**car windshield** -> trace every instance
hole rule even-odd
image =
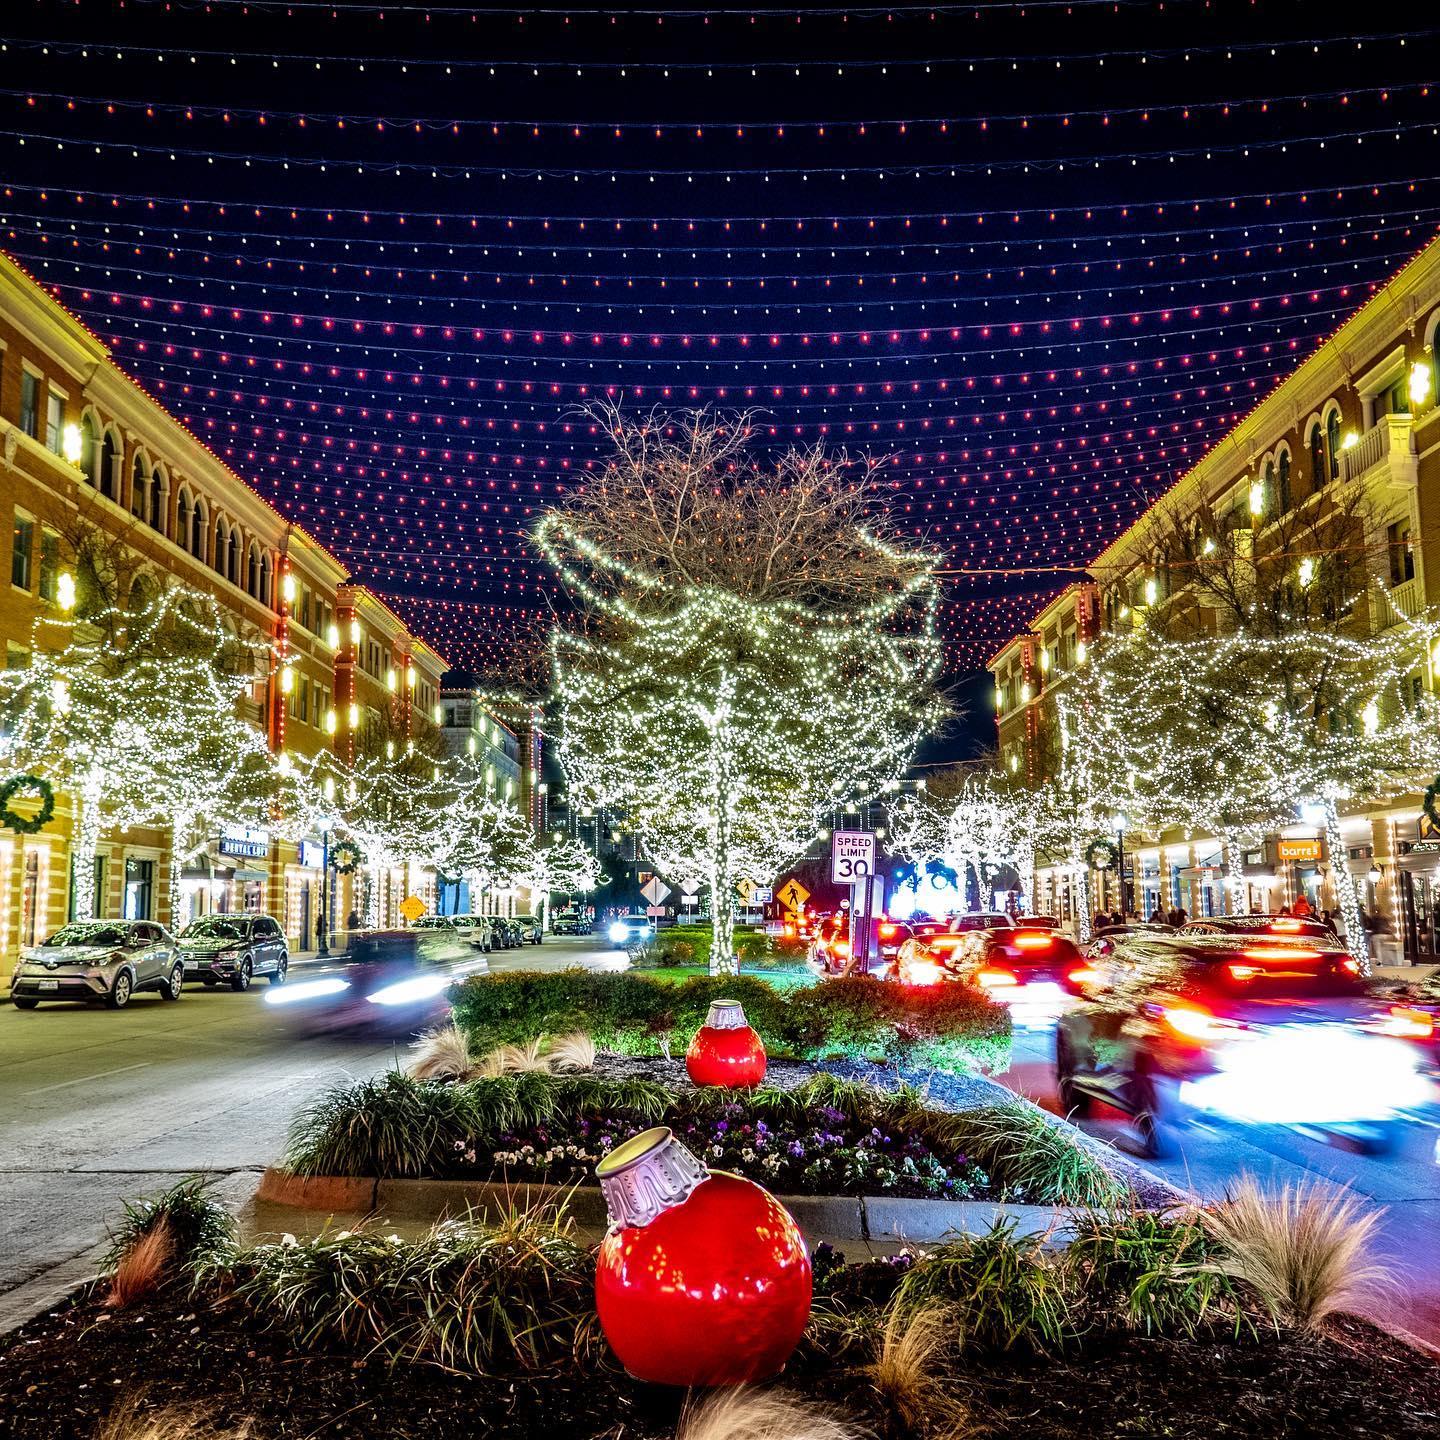
[[[190,923],[181,933],[181,938],[207,938],[240,939],[244,937],[244,929],[241,923],[231,918],[220,916],[210,916]]]
[[[44,948],[59,948],[77,946],[112,946],[125,944],[128,938],[126,931],[112,924],[91,922],[70,924],[56,932],[43,942]]]

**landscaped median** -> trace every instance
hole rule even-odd
[[[837,979],[811,987],[782,991],[754,976],[697,977],[678,984],[643,973],[604,974],[572,970],[550,973],[514,973],[471,979],[458,989],[453,1003],[454,1019],[478,1053],[501,1045],[525,1043],[540,1035],[584,1030],[600,1049],[638,1057],[680,1054],[705,1020],[711,1003],[722,998],[739,1001],[770,1055],[813,1061],[871,1057],[933,1070],[989,1072],[1005,1068],[1009,1061],[1011,1028],[1008,1010],[968,985],[906,987],[864,978]]]

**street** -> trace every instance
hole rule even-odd
[[[1437,1129],[1419,1123],[1407,1128],[1402,1146],[1386,1157],[1362,1156],[1280,1126],[1190,1127],[1179,1132],[1180,1153],[1169,1161],[1144,1163],[1179,1187],[1196,1192],[1205,1200],[1220,1200],[1233,1180],[1246,1173],[1273,1185],[1319,1181],[1352,1187],[1359,1195],[1385,1208],[1383,1251],[1395,1270],[1394,1293],[1387,1298],[1385,1323],[1402,1325],[1433,1343],[1440,1343],[1440,1256],[1433,1239],[1440,1230],[1440,1168],[1436,1164]],[[1052,1070],[1053,1031],[1016,1031],[1013,1067],[998,1079],[1051,1111],[1059,1112]],[[1112,1143],[1122,1140],[1126,1126],[1117,1112],[1085,1122],[1081,1128]]]
[[[296,1039],[276,1025],[259,983],[245,995],[191,985],[176,1005],[142,994],[123,1012],[55,1005],[28,1014],[0,1005],[0,1083],[8,1100],[0,1127],[0,1295],[96,1246],[122,1201],[163,1188],[184,1175],[204,1170],[219,1175],[222,1195],[237,1207],[247,1199],[262,1169],[279,1158],[294,1110],[332,1083],[366,1075],[403,1059],[403,1046],[366,1039]],[[1181,1157],[1151,1166],[1174,1183],[1214,1200],[1243,1172],[1273,1183],[1320,1179],[1351,1186],[1387,1210],[1384,1246],[1403,1276],[1389,1317],[1432,1340],[1440,1342],[1440,1258],[1431,1239],[1440,1227],[1440,1170],[1434,1163],[1435,1130],[1417,1125],[1396,1155],[1363,1157],[1277,1127],[1184,1132]],[[595,937],[549,938],[544,945],[493,953],[491,969],[625,968],[625,957]],[[1014,1065],[1001,1081],[1055,1111],[1049,1031],[1017,1032]],[[1088,1132],[1114,1142],[1123,1136],[1119,1118],[1086,1122]],[[318,973],[303,965],[295,978]]]
[[[335,1082],[361,1077],[403,1059],[403,1047],[362,1038],[294,1039],[265,1005],[265,983],[243,994],[191,984],[178,1004],[164,1004],[156,994],[140,994],[124,1012],[59,1004],[27,1013],[0,1004],[0,1091],[7,1100],[0,1118],[0,1296],[58,1264],[80,1257],[103,1239],[122,1202],[166,1187],[185,1175],[202,1171],[218,1175],[225,1198],[237,1207],[249,1196],[262,1169],[280,1157],[290,1119],[298,1107]],[[618,965],[622,958],[587,939],[546,940],[545,945],[495,953],[493,970]],[[292,971],[297,981],[320,972],[308,964]]]

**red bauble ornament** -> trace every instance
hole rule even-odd
[[[747,1024],[740,1001],[722,1000],[711,1001],[705,1024],[696,1033],[686,1053],[686,1067],[690,1078],[695,1085],[729,1088],[751,1087],[760,1084],[765,1077],[767,1061],[763,1043],[757,1033]]]
[[[612,1152],[597,1169],[612,1221],[597,1257],[596,1296],[601,1329],[629,1374],[650,1383],[689,1387],[745,1384],[771,1377],[782,1368],[798,1342],[809,1318],[812,1293],[811,1265],[797,1223],[772,1195],[751,1181],[725,1172],[711,1172],[665,1127],[641,1133]]]

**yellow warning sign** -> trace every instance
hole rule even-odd
[[[800,911],[810,896],[810,892],[796,880],[792,878],[778,891],[778,897],[783,904],[792,911]]]
[[[413,923],[426,914],[426,906],[423,900],[412,894],[404,899],[399,906],[400,913],[408,923]]]

